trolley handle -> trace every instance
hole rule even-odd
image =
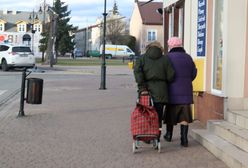
[[[144,94],[139,94],[136,102],[139,104],[140,104],[140,96],[149,96],[149,100],[151,104],[149,105],[154,106],[154,104],[151,94],[148,92]]]

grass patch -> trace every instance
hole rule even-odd
[[[102,59],[96,58],[79,58],[75,59],[67,58],[63,58],[59,57],[57,61],[56,65],[71,66],[97,66],[102,64]],[[129,61],[127,60],[123,61],[122,59],[106,59],[106,65],[121,66],[127,66],[127,65]],[[37,63],[41,63],[41,59],[39,57],[36,61]]]

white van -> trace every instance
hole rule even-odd
[[[134,56],[135,54],[128,46],[124,45],[114,45],[106,44],[105,47],[105,53],[106,57],[111,58],[126,58]],[[103,47],[101,44],[100,50],[100,54],[102,54],[102,47]]]

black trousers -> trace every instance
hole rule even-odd
[[[164,103],[160,103],[154,102],[154,106],[158,114],[159,122],[159,128],[162,128],[162,123],[163,115],[163,111],[165,104]]]

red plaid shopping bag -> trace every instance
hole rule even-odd
[[[133,137],[134,140],[137,135],[153,135],[158,136],[159,134],[159,128],[158,115],[154,107],[152,106],[145,106],[138,104],[137,105],[134,111],[132,112],[131,117],[131,130]]]

